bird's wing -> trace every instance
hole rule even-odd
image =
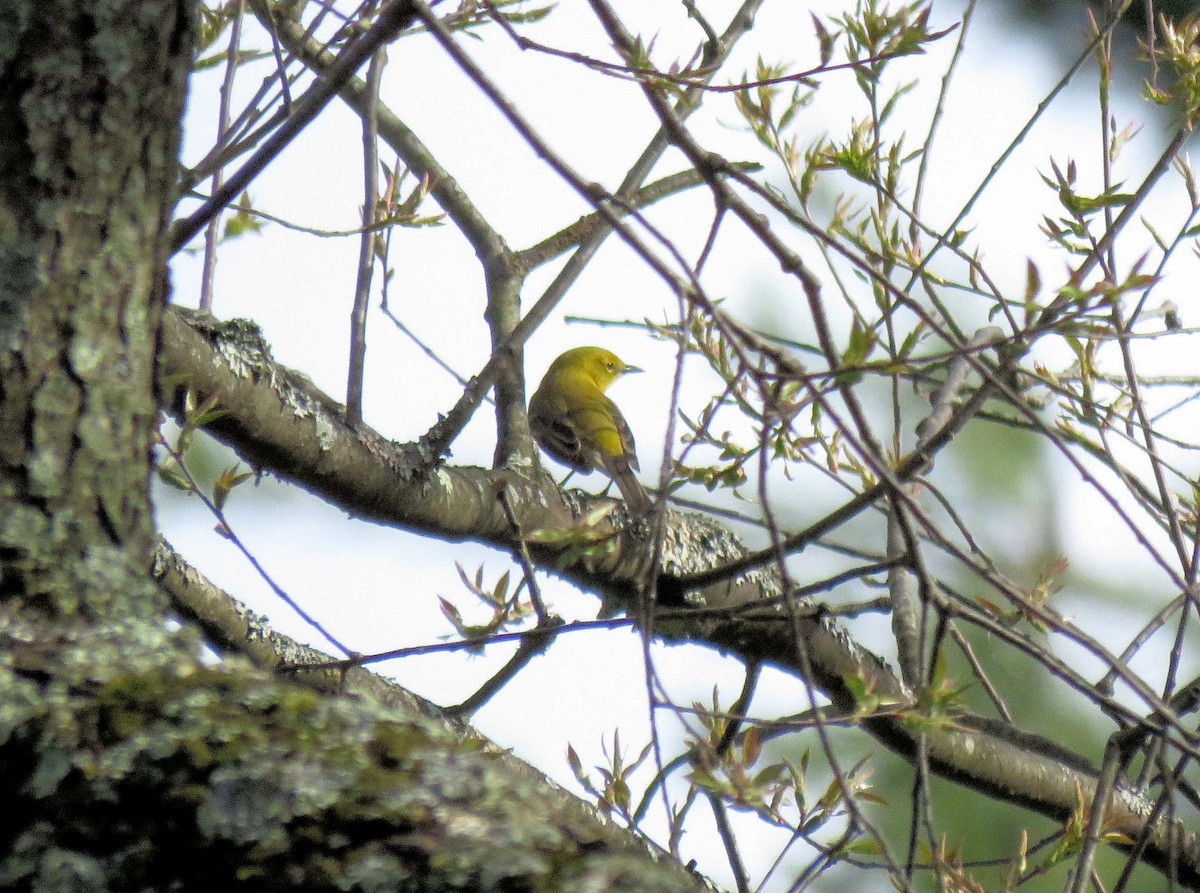
[[[581,472],[587,473],[595,469],[594,458],[584,450],[579,435],[568,417],[554,416],[548,413],[531,413],[529,419],[532,436],[542,449],[560,463]]]
[[[629,467],[634,470],[639,470],[639,466],[634,438],[629,426],[619,409],[610,400],[611,413],[624,455],[627,457]]]
[[[595,453],[587,459],[592,468],[607,466],[610,458],[619,458],[636,471],[638,467],[633,436],[629,427],[617,406],[609,399],[601,395],[590,403],[572,409],[569,416],[573,430],[589,432],[590,436],[581,445],[582,453]]]

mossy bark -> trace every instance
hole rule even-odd
[[[5,6],[0,49],[0,227],[0,556],[5,596],[52,615],[96,618],[158,611],[159,601],[145,574],[154,541],[149,499],[150,441],[157,414],[153,367],[164,300],[165,225],[173,202],[182,107],[191,53],[190,4],[173,0],[80,3],[75,0],[10,0]]]

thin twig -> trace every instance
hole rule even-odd
[[[223,80],[220,90],[216,142],[219,146],[228,139],[230,111],[234,82],[238,67],[242,25],[244,14],[244,0],[238,0],[232,23]],[[220,213],[212,218],[205,231],[205,241],[198,307],[203,312],[212,312],[218,244],[220,240]],[[216,192],[221,186],[223,171],[219,166],[213,172],[211,180],[212,191]]]
[[[381,47],[375,51],[368,66],[367,89],[370,99],[362,127],[363,139],[364,200],[362,212],[363,231],[361,236],[354,296],[350,324],[349,362],[345,413],[347,424],[353,428],[359,427],[363,421],[362,408],[366,346],[367,313],[374,263],[376,236],[373,230],[378,208],[378,105],[379,87],[387,52]]]
[[[257,175],[281,153],[335,96],[340,88],[376,50],[393,39],[415,19],[414,0],[392,0],[384,8],[371,28],[344,48],[331,68],[294,105],[291,116],[275,131],[239,170],[196,211],[188,217],[176,222],[171,232],[170,249],[172,255],[187,244],[220,210],[224,208],[252,182]]]

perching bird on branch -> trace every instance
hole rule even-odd
[[[615,481],[631,513],[637,515],[646,514],[652,506],[649,495],[632,473],[639,468],[633,436],[620,410],[604,392],[618,377],[643,370],[625,363],[607,349],[591,346],[572,349],[561,355],[551,364],[529,404],[529,422],[533,438],[547,454],[568,467],[583,472],[600,469]]]

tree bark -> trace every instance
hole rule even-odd
[[[6,592],[20,591],[22,607],[52,615],[115,619],[131,610],[156,612],[163,602],[144,574],[154,540],[148,495],[150,438],[158,417],[153,370],[164,302],[165,224],[173,204],[180,117],[191,49],[190,9],[179,2],[78,3],[29,1],[4,15],[6,33],[0,51],[0,283],[0,542]]]

